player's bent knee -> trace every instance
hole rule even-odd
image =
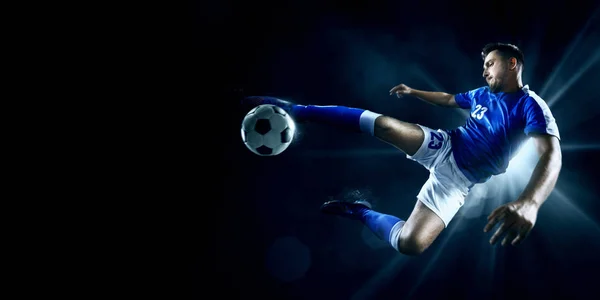
[[[444,228],[441,220],[429,220],[433,217],[430,215],[424,215],[424,211],[418,210],[423,208],[418,202],[417,207],[417,212],[412,220],[409,219],[400,233],[397,243],[398,249],[399,252],[407,255],[419,255],[426,251]],[[419,220],[419,222],[415,222],[415,218]]]
[[[412,256],[416,256],[421,254],[426,251],[431,244],[423,239],[420,239],[414,236],[409,236],[405,237],[401,236],[398,242],[398,251],[403,254]]]

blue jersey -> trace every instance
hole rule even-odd
[[[517,152],[529,133],[537,133],[553,135],[560,139],[558,128],[554,118],[546,102],[526,86],[517,92],[507,93],[492,93],[487,86],[455,95],[456,102],[461,108],[470,109],[470,116],[464,125],[452,130],[447,130],[450,135],[454,157],[457,165],[463,172],[468,179],[475,183],[481,183],[487,181],[491,176],[500,174],[505,172],[512,157]]]

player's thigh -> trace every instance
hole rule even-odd
[[[374,135],[378,138],[398,148],[409,155],[414,155],[421,146],[424,139],[424,134],[422,129],[417,125],[412,123],[404,122],[388,116],[379,116],[375,122],[375,126]]]
[[[416,204],[411,214],[404,225],[399,240],[399,248],[409,252],[415,252],[419,253],[427,249],[445,228],[445,224],[439,216],[419,200],[417,200]]]

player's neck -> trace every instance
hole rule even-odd
[[[506,93],[511,93],[519,91],[523,88],[522,80],[520,78],[518,79],[510,82],[506,85],[504,87],[501,91],[501,92]]]

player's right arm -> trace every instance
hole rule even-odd
[[[420,99],[421,100],[434,105],[453,108],[458,108],[460,107],[457,103],[454,95],[442,92],[435,92],[419,90],[411,88],[403,84],[401,84],[394,87],[390,90],[390,95],[395,94],[399,97],[403,95],[411,95]]]

